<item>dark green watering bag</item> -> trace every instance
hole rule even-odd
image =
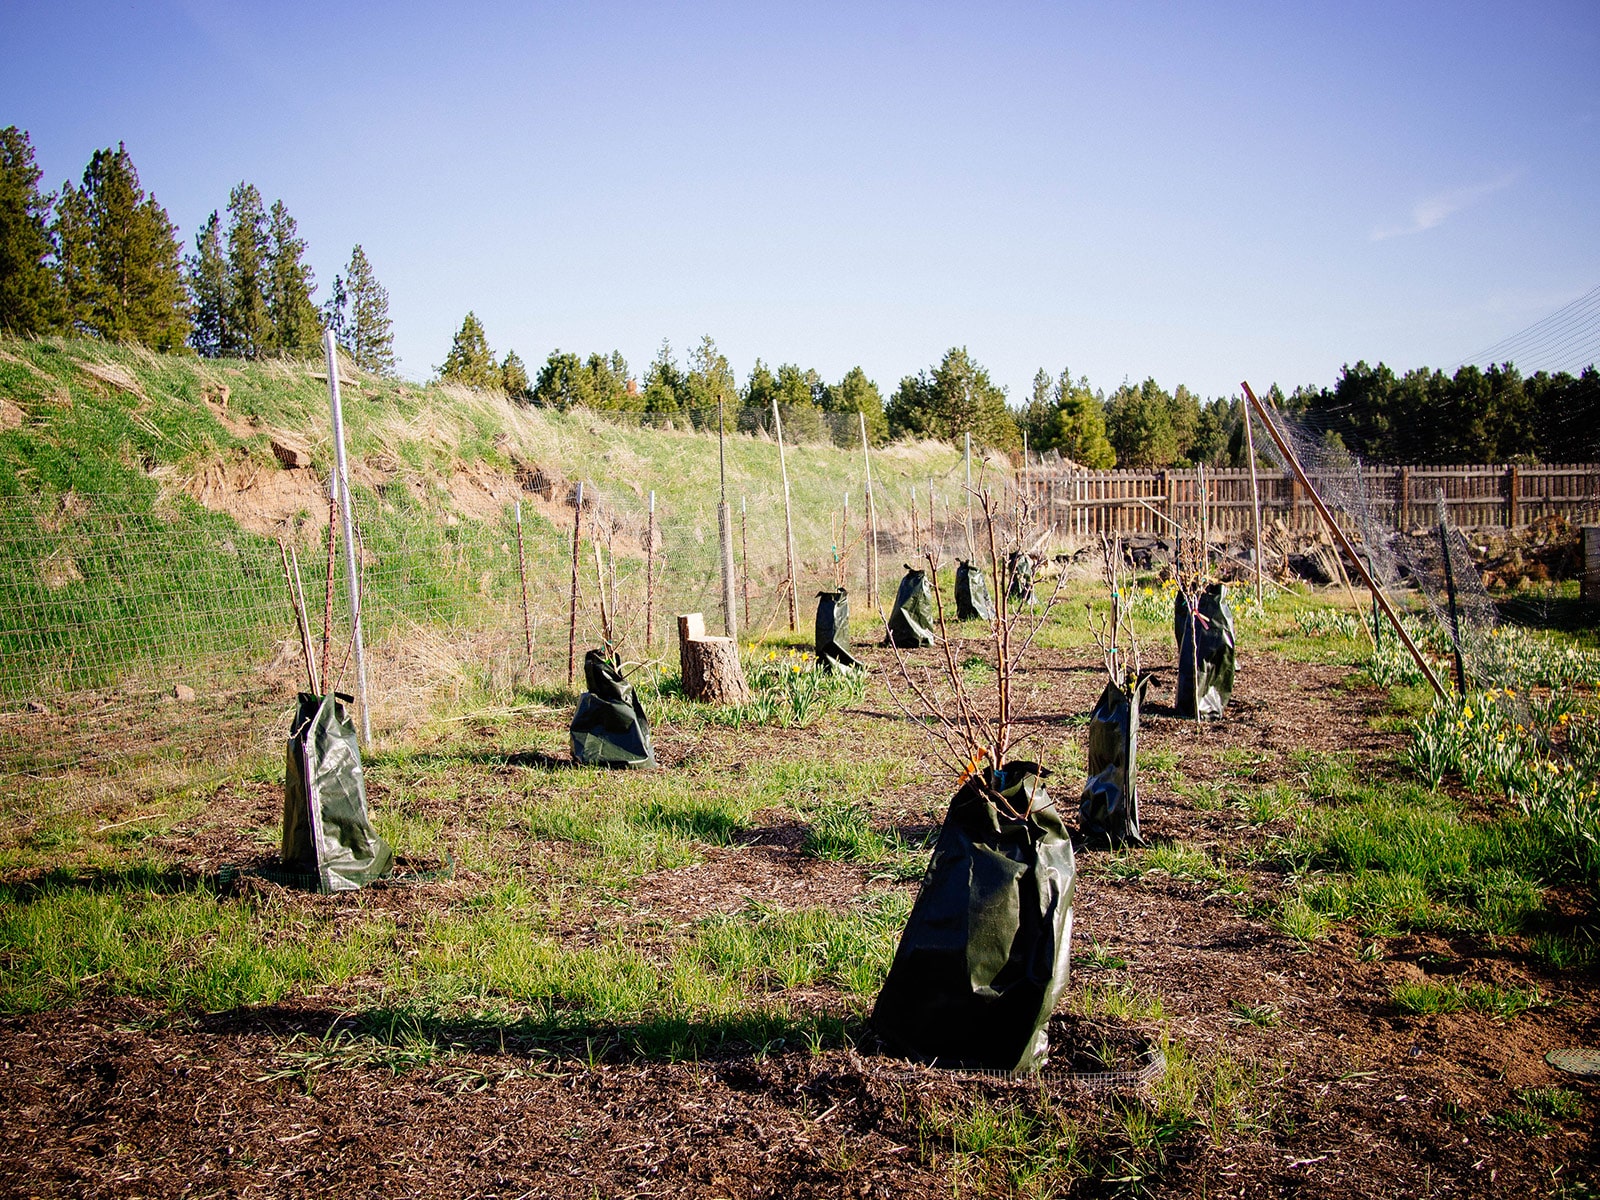
[[[927,572],[907,566],[907,572],[900,583],[893,609],[888,622],[888,634],[885,644],[905,648],[926,647],[933,646],[936,641],[935,629],[936,623],[935,602]]]
[[[619,667],[600,650],[591,649],[585,653],[584,666],[586,690],[581,696],[570,727],[571,752],[574,763],[620,768],[655,769],[656,763],[650,739],[648,719],[634,689],[622,677]]]
[[[1080,832],[1088,844],[1104,840],[1110,845],[1144,845],[1140,831],[1135,768],[1140,707],[1152,677],[1144,676],[1127,688],[1108,682],[1091,714],[1088,729],[1088,756],[1087,777],[1080,801]]]
[[[1015,550],[1009,557],[1007,572],[1009,579],[1008,598],[1015,603],[1027,606],[1036,604],[1035,587],[1035,565],[1030,554]]]
[[[1174,629],[1178,652],[1178,681],[1175,709],[1180,717],[1216,716],[1222,713],[1231,696],[1235,669],[1235,627],[1224,584],[1216,583],[1207,587],[1201,594],[1195,619],[1191,620],[1187,596],[1181,590],[1175,598]]]
[[[955,597],[958,620],[984,619],[993,621],[994,611],[986,579],[981,568],[965,560],[959,560],[955,580]]]
[[[826,670],[831,671],[838,667],[852,667],[860,665],[850,652],[849,627],[849,606],[847,589],[841,588],[836,591],[819,591],[815,627],[815,651],[820,665]]]
[[[1068,982],[1075,864],[1070,838],[1043,784],[1044,771],[1032,762],[1013,762],[987,776],[1021,819],[1004,814],[977,779],[968,780],[953,798],[887,978],[874,1006],[871,1026],[893,1052],[942,1067],[1026,1074],[1038,1070],[1047,1059],[1046,1024]]]
[[[392,848],[373,830],[369,818],[357,733],[343,706],[353,698],[344,694],[323,697],[301,693],[287,748],[281,857],[285,870],[314,884],[323,893],[352,890],[386,876],[392,867]]]

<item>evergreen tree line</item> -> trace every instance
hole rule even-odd
[[[620,351],[583,356],[556,349],[532,380],[515,351],[497,361],[476,314],[468,313],[439,372],[441,378],[480,388],[499,388],[517,401],[563,410],[576,407],[628,413],[714,428],[719,400],[728,429],[770,431],[775,400],[787,435],[797,440],[856,444],[861,413],[873,444],[913,436],[960,443],[968,432],[981,447],[1063,458],[1089,468],[1243,467],[1249,464],[1242,396],[1203,399],[1181,384],[1169,392],[1152,379],[1123,383],[1108,395],[1069,370],[1036,372],[1029,401],[1017,409],[963,346],[950,349],[936,365],[903,379],[888,400],[858,365],[836,383],[826,383],[815,369],[756,361],[742,386],[710,336],[703,338],[682,367],[665,340],[639,384]],[[1579,376],[1539,374],[1523,379],[1509,363],[1486,371],[1464,366],[1453,377],[1421,368],[1398,378],[1388,367],[1346,366],[1332,389],[1300,387],[1287,397],[1275,383],[1263,398],[1324,432],[1325,439],[1372,462],[1431,464],[1522,461],[1600,461],[1600,374],[1591,366]]]
[[[79,185],[64,183],[56,193],[40,190],[42,176],[27,132],[11,125],[0,131],[0,331],[22,335],[62,333],[140,343],[162,352],[192,351],[207,357],[313,356],[320,353],[323,329],[330,327],[360,367],[392,375],[395,363],[387,297],[360,244],[320,309],[314,302],[316,286],[295,221],[280,199],[267,209],[256,186],[242,181],[229,195],[226,227],[216,210],[203,223],[191,255],[183,256],[177,228],[153,194],[146,195],[126,146],[95,151]]]
[[[1287,402],[1329,441],[1370,462],[1424,464],[1600,461],[1600,373],[1592,364],[1577,375],[1540,372],[1524,378],[1511,362],[1482,369],[1465,365],[1450,376],[1439,370],[1417,369],[1399,375],[1381,362],[1374,368],[1362,362],[1343,368],[1333,388],[1298,388]]]
[[[882,395],[858,365],[836,383],[825,382],[816,370],[785,363],[774,369],[758,359],[743,387],[711,336],[704,337],[681,366],[669,341],[664,340],[640,382],[619,350],[582,356],[556,348],[531,380],[522,359],[512,350],[499,360],[490,348],[481,321],[470,311],[455,335],[438,375],[442,381],[502,390],[515,401],[561,410],[579,407],[701,428],[716,428],[719,405],[727,429],[751,432],[772,430],[774,400],[786,435],[800,441],[830,441],[849,446],[858,443],[862,414],[870,441],[880,445],[892,436]]]

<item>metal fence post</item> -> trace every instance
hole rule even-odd
[[[345,452],[337,350],[337,344],[332,331],[324,331],[324,347],[327,365],[335,460],[335,477],[333,489],[341,510],[345,560],[353,634],[353,643],[357,672],[357,692],[361,716],[361,739],[363,744],[370,744],[371,733],[360,604],[360,584],[353,532],[352,511]],[[329,679],[326,686],[334,686]]]

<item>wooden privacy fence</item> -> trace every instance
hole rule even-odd
[[[1440,490],[1451,522],[1464,529],[1517,528],[1552,513],[1579,524],[1600,519],[1600,463],[1548,465],[1367,466],[1360,468],[1368,505],[1379,522],[1406,531],[1435,523]],[[1105,533],[1161,533],[1170,529],[1169,521],[1196,527],[1203,507],[1215,533],[1248,535],[1251,524],[1251,485],[1249,468],[1205,469],[1203,493],[1198,469],[1092,470],[1045,466],[1022,471],[1022,486],[1040,502],[1042,520],[1062,532],[1085,537]],[[1263,523],[1279,519],[1293,529],[1316,529],[1319,520],[1307,494],[1291,474],[1257,470]],[[1320,472],[1308,472],[1331,505],[1350,490],[1352,471]]]

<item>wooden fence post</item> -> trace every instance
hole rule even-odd
[[[1507,468],[1506,490],[1507,524],[1509,530],[1515,530],[1519,524],[1520,479],[1518,467],[1514,464]]]

